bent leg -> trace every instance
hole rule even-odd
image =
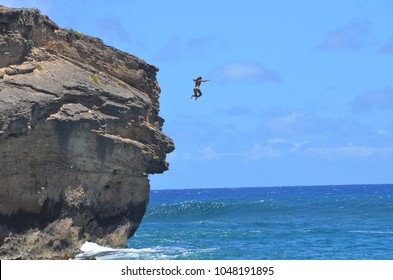
[[[195,93],[190,97],[193,98],[193,97],[197,98],[198,94],[197,95],[197,90],[195,87],[193,91]]]

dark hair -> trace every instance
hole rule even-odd
[[[201,80],[202,78],[200,75],[197,79],[197,80]]]

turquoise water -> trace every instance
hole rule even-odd
[[[304,260],[315,259],[393,259],[393,185],[353,185],[345,186],[283,187],[168,190],[152,191],[148,210],[135,236],[129,239],[128,244],[129,249],[118,251],[102,258],[115,259],[266,259],[280,260],[300,259]]]

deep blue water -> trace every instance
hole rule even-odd
[[[262,259],[282,260],[299,259],[303,260],[318,259],[393,259],[393,185],[351,185],[347,186],[272,187],[258,188],[194,189],[176,190],[155,190],[151,192],[148,210],[135,236],[129,239],[128,244],[129,248],[102,258],[119,259]]]

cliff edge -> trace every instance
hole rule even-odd
[[[128,238],[136,231],[146,210],[149,198],[149,185],[148,174],[161,173],[168,169],[166,154],[174,150],[174,143],[162,131],[163,120],[159,115],[159,99],[160,89],[156,78],[157,68],[132,55],[107,46],[100,40],[72,30],[62,29],[36,9],[17,9],[0,6],[0,259],[58,259],[71,257],[78,253],[82,243],[89,241],[113,247],[124,247]]]

